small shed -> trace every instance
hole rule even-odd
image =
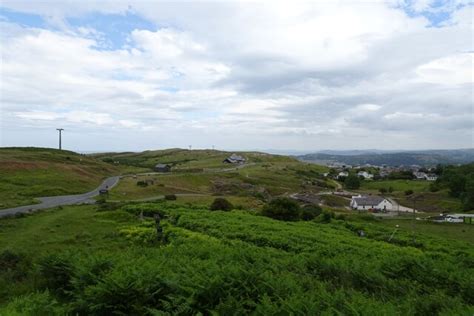
[[[170,172],[171,170],[171,166],[167,164],[157,164],[156,166],[155,164],[154,171],[157,172]]]

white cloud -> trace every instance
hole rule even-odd
[[[161,27],[154,30],[135,29],[127,34],[128,40],[123,47],[103,50],[100,45],[109,35],[85,25],[73,28],[66,18],[96,12],[121,14],[130,10],[128,2],[88,1],[86,6],[76,1],[31,3],[5,1],[3,5],[25,12],[42,14],[60,28],[44,29],[21,27],[12,21],[2,22],[1,47],[2,65],[1,76],[2,132],[5,145],[15,145],[15,129],[19,127],[44,128],[60,123],[86,131],[114,130],[125,138],[126,133],[144,133],[143,138],[156,140],[156,133],[171,135],[175,146],[187,146],[189,142],[223,144],[229,147],[268,148],[375,147],[389,146],[391,138],[400,147],[437,145],[445,147],[472,147],[472,126],[458,114],[472,110],[472,24],[469,7],[458,9],[451,2],[444,10],[452,10],[452,18],[435,29],[425,17],[408,17],[400,7],[407,6],[420,12],[433,9],[432,1],[402,2],[327,1],[319,2],[259,2],[169,3],[131,2],[132,11]],[[395,131],[418,138],[418,143],[403,143]],[[165,145],[155,140],[148,148]],[[93,140],[96,147],[102,147],[98,138]],[[236,133],[246,138],[234,139]],[[373,146],[383,137],[385,141]]]
[[[418,67],[416,71],[421,81],[439,84],[455,84],[474,83],[474,53],[462,53],[460,54],[452,55],[431,61]]]

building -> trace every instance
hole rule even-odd
[[[155,164],[154,171],[157,172],[170,172],[171,170],[171,166],[167,164],[157,164],[156,166]]]
[[[337,176],[337,178],[341,178],[348,177],[349,173],[346,171],[341,171]]]
[[[393,204],[388,199],[378,196],[364,196],[358,195],[360,196],[354,196],[352,197],[350,205],[352,209],[361,210],[383,210],[388,211],[393,210]]]
[[[418,180],[425,180],[427,175],[425,172],[413,172],[413,176]]]
[[[437,176],[436,174],[426,174],[425,179],[429,181],[436,181],[438,177]]]
[[[236,154],[233,154],[227,158],[222,162],[226,163],[239,164],[245,163],[246,159],[245,158],[241,156]]]
[[[365,179],[372,179],[373,177],[374,176],[366,171],[360,171],[356,174],[360,177],[363,177]]]

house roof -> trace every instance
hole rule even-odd
[[[233,154],[227,158],[226,159],[226,160],[233,161],[245,161],[245,158],[241,156],[236,154]]]
[[[360,197],[354,197],[352,198],[356,201],[357,205],[377,205],[386,199],[382,198],[384,197],[376,196],[364,196]]]

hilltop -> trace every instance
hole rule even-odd
[[[0,209],[19,205],[34,204],[37,197],[83,193],[96,188],[105,177],[121,173],[119,168],[96,159],[70,151],[45,148],[23,147],[0,148]]]

